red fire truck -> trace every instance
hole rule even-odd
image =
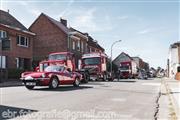
[[[82,70],[88,71],[91,80],[97,80],[101,79],[106,80],[111,78],[110,75],[110,74],[107,69],[107,55],[103,53],[97,52],[92,52],[94,53],[83,54],[80,64],[81,64],[80,67],[81,71]]]
[[[137,65],[135,61],[128,61],[124,62],[121,62],[120,65],[119,69],[120,73],[120,78],[126,78],[124,79],[132,78],[136,78],[138,74],[137,69]]]

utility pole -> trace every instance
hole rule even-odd
[[[111,68],[110,66],[111,70],[110,68],[111,74],[112,77],[112,49],[115,44],[122,41],[123,40],[117,40],[119,41],[115,41],[111,46]]]

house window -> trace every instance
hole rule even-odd
[[[17,38],[17,45],[25,47],[28,47],[29,43],[29,38],[22,36],[18,35]]]
[[[0,38],[7,38],[7,32],[5,31],[0,30]]]
[[[74,51],[75,49],[75,41],[72,41],[72,47]]]
[[[84,49],[84,44],[85,43],[81,42],[81,50],[83,53]]]
[[[80,50],[80,41],[78,39],[77,44],[77,50]]]
[[[30,69],[31,65],[30,59],[26,58],[22,58],[18,57],[17,59],[16,57],[16,67],[19,69],[23,69],[27,70]]]
[[[180,72],[180,66],[177,67],[177,72]]]
[[[1,68],[5,69],[6,67],[6,56],[0,56],[0,68]]]

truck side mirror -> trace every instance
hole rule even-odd
[[[82,62],[79,58],[78,63],[78,68],[80,71],[82,63]]]

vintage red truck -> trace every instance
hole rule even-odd
[[[120,74],[120,78],[126,78],[124,79],[132,78],[136,78],[138,76],[137,65],[135,61],[127,61],[125,62],[120,62],[120,67],[119,68]]]
[[[110,80],[111,76],[110,78],[110,72],[108,72],[107,67],[107,55],[103,53],[97,52],[91,52],[93,53],[83,54],[82,57],[80,64],[80,68],[81,70],[85,70],[88,71],[89,75],[90,75],[90,79],[95,80],[103,79],[104,80],[108,80],[106,79]]]
[[[43,61],[39,63],[39,70],[34,72],[25,72],[21,74],[21,80],[22,80],[24,84],[27,89],[32,89],[36,86],[49,86],[51,88],[56,88],[60,85],[73,84],[75,86],[79,86],[80,83],[82,79],[82,75],[78,73],[73,71],[64,65],[62,64],[66,64],[61,60],[49,60],[47,61]]]

